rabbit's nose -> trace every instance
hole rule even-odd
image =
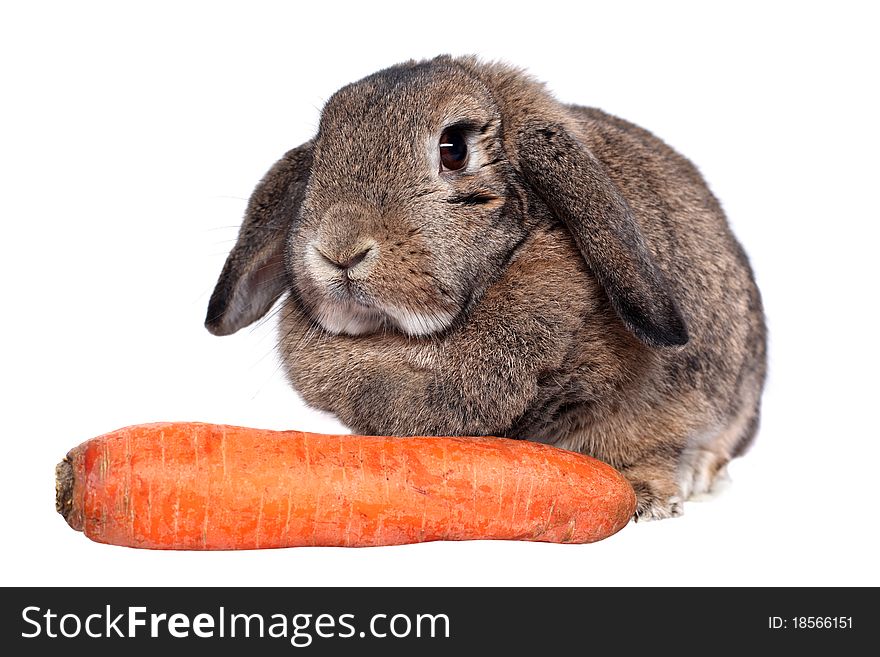
[[[331,256],[327,254],[317,247],[315,248],[320,257],[329,264],[343,271],[351,270],[361,263],[373,250],[373,245],[362,247],[353,254],[339,255],[339,254]]]

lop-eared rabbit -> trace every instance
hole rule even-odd
[[[744,453],[756,434],[765,371],[765,328],[761,300],[747,257],[730,230],[719,204],[694,166],[648,131],[596,109],[560,103],[538,82],[510,65],[443,56],[388,68],[342,88],[326,103],[315,138],[287,152],[266,174],[251,197],[242,227],[209,303],[206,326],[213,334],[228,335],[264,316],[280,297],[279,348],[288,380],[310,406],[335,414],[356,433],[390,435],[492,435],[535,440],[598,457],[623,471],[638,495],[637,519],[676,517],[688,497],[710,491],[731,459]]]

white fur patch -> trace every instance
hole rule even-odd
[[[324,329],[333,334],[342,334],[356,336],[375,332],[383,325],[382,316],[378,311],[351,303],[340,303],[324,302],[319,307],[316,314],[318,320]]]
[[[387,308],[382,311],[357,304],[325,301],[319,306],[315,314],[322,327],[330,333],[355,336],[377,332],[388,320],[405,334],[414,337],[428,336],[448,327],[454,318],[453,314],[447,312],[430,314],[425,314],[397,308]]]
[[[726,476],[726,462],[730,459],[722,452],[711,449],[709,444],[705,447],[697,447],[698,441],[691,441],[689,447],[685,449],[678,467],[678,481],[681,494],[683,499],[708,499],[716,493]],[[712,446],[717,450],[718,445]]]
[[[412,311],[408,309],[391,307],[384,307],[385,313],[401,331],[413,337],[430,335],[446,328],[450,325],[454,318],[453,314],[445,311],[426,314]]]
[[[683,453],[678,468],[678,481],[683,499],[709,499],[725,488],[729,481],[725,465],[730,461],[732,451],[741,439],[751,417],[752,401],[747,399],[737,416],[726,426],[716,426],[691,436]]]
[[[723,466],[717,473],[709,488],[705,492],[692,494],[689,501],[701,502],[708,501],[717,497],[729,488],[731,483],[730,477],[727,471],[727,467]]]

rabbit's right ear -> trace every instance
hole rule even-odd
[[[631,208],[598,159],[559,122],[531,121],[519,129],[517,144],[519,162],[526,179],[568,228],[583,256],[607,294],[612,305],[626,326],[642,341],[653,346],[681,346],[688,342],[687,328],[666,278],[649,251]]]
[[[214,335],[229,335],[250,324],[265,315],[288,286],[284,263],[284,247],[294,220],[298,213],[310,171],[312,159],[312,143],[308,142],[288,152],[271,168],[258,185],[250,199],[237,241],[226,261],[209,302],[205,326]]]

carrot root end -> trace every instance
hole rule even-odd
[[[72,515],[73,509],[73,493],[75,478],[73,465],[69,457],[66,457],[55,467],[56,499],[55,505],[57,510],[72,528],[79,530],[74,524]]]

